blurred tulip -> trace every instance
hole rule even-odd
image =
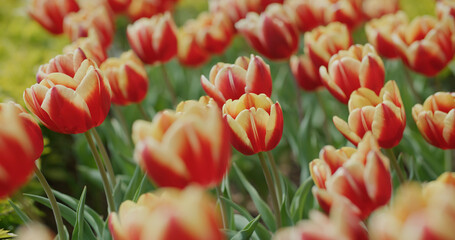
[[[372,19],[379,18],[387,14],[391,14],[397,12],[399,9],[399,1],[397,0],[363,0],[362,5],[362,7],[363,13],[366,19]]]
[[[47,127],[53,131],[66,134],[72,134],[83,133],[92,128],[100,125],[106,117],[110,107],[111,101],[111,90],[108,82],[92,60],[86,59],[81,62],[77,56],[84,56],[83,50],[78,49],[72,54],[66,54],[62,56],[58,56],[51,60],[48,65],[41,66],[40,69],[45,69],[49,73],[36,84],[31,87],[26,89],[23,96],[27,108]]]
[[[169,13],[163,15],[161,14],[151,17],[153,18],[144,18],[137,21],[133,24],[128,26],[127,31],[127,36],[130,44],[133,50],[144,63],[151,64],[158,62],[164,63],[168,61],[177,54],[177,28]]]
[[[160,186],[168,186],[182,188],[192,183],[207,187],[213,187],[220,183],[229,166],[230,157],[229,132],[226,122],[222,118],[220,110],[215,103],[206,104],[194,101],[188,101],[177,107],[177,111],[166,110],[157,114],[152,122],[138,120],[133,125],[133,139],[136,144],[135,157],[146,170],[149,176]]]
[[[229,18],[226,14],[222,12],[216,13],[205,13],[200,14],[196,20],[196,40],[199,45],[209,53],[218,54],[222,53],[229,46],[234,35],[235,31],[233,24]]]
[[[412,108],[412,114],[418,128],[425,140],[436,147],[444,149],[455,149],[455,93],[441,92],[437,92],[426,99],[423,105],[417,104]]]
[[[367,218],[375,209],[386,204],[390,199],[392,192],[392,184],[391,175],[389,171],[389,159],[382,154],[375,138],[368,132],[359,144],[357,151],[351,148],[344,148],[337,150],[331,146],[324,147],[321,151],[318,159],[313,160],[310,164],[310,173],[316,185],[313,188],[313,193],[322,208],[327,212],[331,212],[332,205],[335,201],[337,196],[341,196],[346,198],[352,202],[360,211],[359,215],[361,219]]]
[[[343,120],[335,116],[333,121],[337,129],[351,142],[356,145],[360,142],[366,132],[371,131],[373,135],[377,140],[380,146],[384,148],[391,148],[397,145],[401,140],[406,123],[406,119],[405,112],[398,87],[395,82],[392,80],[387,82],[378,95],[373,91],[367,88],[360,88],[352,93],[348,103],[349,109],[349,117],[347,123]]]
[[[97,35],[95,29],[91,28],[89,32],[87,37],[80,38],[71,44],[65,47],[63,50],[64,53],[70,53],[74,52],[77,48],[81,48],[82,50],[86,55],[86,57],[92,59],[99,67],[107,58],[107,54],[105,49],[101,44]]]
[[[252,54],[250,58],[246,57],[238,57],[234,64],[219,63],[213,66],[210,72],[209,79],[204,76],[201,76],[201,84],[205,92],[217,102],[221,108],[228,99],[236,100],[246,93],[254,93],[258,94],[263,93],[269,97],[271,96],[272,88],[272,79],[269,65],[263,61],[263,59]]]
[[[220,216],[214,201],[203,189],[191,186],[182,190],[167,188],[160,189],[154,193],[148,193],[141,195],[136,203],[128,200],[121,204],[118,212],[111,213],[109,217],[109,228],[114,240],[147,240],[151,239],[158,240],[190,239],[207,240],[220,240],[225,239],[224,234],[218,229],[222,227]]]
[[[359,25],[363,20],[362,8],[362,4],[363,0],[318,0],[321,1],[326,1],[326,6],[324,12],[324,18],[325,24],[327,24],[335,22],[339,22],[345,24],[350,29],[352,29]]]
[[[108,3],[113,11],[117,13],[121,13],[127,10],[132,1],[133,0],[107,0]]]
[[[285,3],[287,4],[291,10],[295,11],[295,21],[297,26],[301,32],[311,31],[313,29],[321,25],[325,25],[324,18],[324,11],[326,7],[326,1],[301,0],[300,0],[290,0]]]
[[[248,13],[246,18],[237,22],[235,25],[236,29],[245,37],[247,41],[254,49],[268,58],[275,60],[287,59],[297,50],[299,42],[299,34],[298,30],[294,24],[291,10],[286,6],[275,4],[271,4],[265,11],[259,15],[256,13]]]
[[[389,14],[382,17],[378,19],[374,19],[368,22],[365,26],[365,30],[367,37],[368,41],[373,45],[380,55],[382,55],[387,58],[395,58],[399,57],[397,48],[394,43],[392,39],[392,35],[400,28],[405,27],[408,23],[408,19],[405,13],[399,10],[396,14]]]
[[[12,102],[0,103],[0,169],[1,176],[0,181],[0,199],[7,197],[24,184],[25,184],[32,173],[35,165],[35,160],[39,158],[43,150],[43,139],[40,127],[31,116],[19,105]]]
[[[36,21],[40,24],[50,32],[54,34],[59,34],[63,33],[63,22],[66,15],[71,12],[75,12],[79,11],[79,6],[75,0],[31,0],[28,10],[28,14]]]
[[[408,25],[396,31],[392,38],[400,56],[405,64],[411,69],[426,76],[434,76],[440,72],[453,59],[455,52],[455,38],[453,34],[455,30],[454,18],[447,17],[441,20],[428,16],[416,17],[409,25]]]
[[[360,88],[368,88],[378,95],[384,85],[385,70],[383,62],[374,49],[369,43],[365,45],[353,45],[347,50],[342,50],[331,57],[327,69],[325,66],[321,66],[320,71],[320,76],[324,84],[331,94],[341,102],[347,104],[352,92]]]
[[[285,0],[209,0],[209,6],[210,12],[215,13],[223,12],[228,15],[232,22],[234,23],[238,21],[243,18],[245,18],[248,12],[254,12],[259,13],[265,10],[267,6],[273,3],[277,3],[282,4]]]
[[[324,85],[320,79],[319,71],[308,56],[309,55],[302,55],[300,56],[292,56],[290,60],[290,65],[291,71],[300,88],[305,89],[303,90],[312,91]]]
[[[440,0],[436,1],[436,13],[439,19],[443,19],[446,15],[447,16],[455,17],[455,1],[451,0]]]
[[[150,18],[155,15],[167,12],[173,10],[174,6],[179,0],[132,0],[127,10],[127,14],[133,22],[138,20],[142,18]]]
[[[55,234],[49,229],[45,226],[39,223],[29,223],[26,225],[20,226],[16,233],[17,233],[17,237],[14,239],[19,240],[54,240],[55,238]]]
[[[246,155],[251,155],[260,152],[270,151],[276,147],[281,140],[283,129],[283,116],[280,104],[278,102],[274,104],[271,99],[264,94],[245,93],[237,100],[228,99],[223,107],[223,114],[229,125],[231,133],[231,143],[238,151]]]
[[[188,20],[182,28],[179,29],[177,37],[178,39],[178,46],[177,55],[179,62],[183,65],[192,67],[196,67],[201,65],[207,62],[210,58],[209,54],[199,43],[197,39],[198,34],[201,30],[199,25],[197,21],[193,20]]]
[[[109,82],[113,94],[112,97],[112,102],[121,105],[126,105],[132,103],[140,103],[145,97],[148,90],[148,78],[143,64],[139,58],[130,50],[130,51],[124,53],[118,58],[108,58],[100,67]]]
[[[65,53],[64,55],[59,55],[50,60],[49,63],[40,66],[36,75],[37,84],[39,83],[44,79],[50,74],[59,72],[69,76],[73,78],[75,75],[82,62],[87,59],[85,54],[82,49],[78,48],[72,52]]]

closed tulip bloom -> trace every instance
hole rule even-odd
[[[179,29],[177,37],[178,37],[178,44],[177,55],[179,62],[183,65],[193,67],[197,67],[207,62],[210,58],[210,54],[202,47],[198,41],[198,35],[201,31],[199,23],[195,20],[188,20],[182,28]]]
[[[121,204],[118,212],[114,212],[110,214],[108,222],[110,231],[114,240],[147,240],[151,239],[158,240],[190,239],[207,240],[220,240],[225,239],[224,235],[219,229],[222,227],[221,218],[215,204],[214,200],[200,188],[193,186],[181,190],[170,188],[164,188],[152,193],[146,193],[140,196],[137,203],[128,200]]]
[[[69,76],[74,77],[82,62],[87,59],[87,57],[83,50],[78,48],[71,52],[66,53],[63,55],[59,55],[50,60],[49,63],[40,66],[36,75],[37,84],[39,83],[49,75],[49,74],[58,72]]]
[[[301,88],[307,91],[312,91],[317,89],[323,85],[322,80],[321,82],[318,69],[311,60],[308,55],[303,55],[299,56],[292,56],[290,60],[290,65],[291,71],[300,88]]]
[[[140,119],[133,124],[133,139],[136,144],[135,157],[146,170],[148,175],[160,186],[168,186],[182,188],[190,184],[197,184],[207,188],[216,186],[220,183],[229,166],[230,156],[229,131],[226,123],[223,119],[219,108],[213,103],[206,104],[201,102],[190,101],[177,107],[177,111],[166,110],[159,113],[155,116],[152,122],[147,122]]]
[[[428,16],[422,16],[414,19],[409,25],[402,28],[394,34],[392,38],[400,56],[405,64],[411,69],[426,76],[434,76],[440,72],[453,59],[455,52],[455,39],[453,36],[455,29],[454,19],[450,17],[447,17],[441,20]]]
[[[310,173],[316,185],[313,188],[313,193],[322,208],[327,212],[331,212],[332,205],[336,202],[338,196],[344,197],[359,209],[359,215],[361,219],[365,219],[376,209],[384,205],[389,201],[392,191],[392,186],[391,175],[389,169],[389,159],[382,154],[378,144],[372,134],[368,133],[359,144],[358,149],[346,148],[337,150],[331,146],[327,146],[322,149],[320,153],[320,158],[313,160],[310,164]]]
[[[178,0],[132,0],[127,10],[127,14],[132,21],[136,21],[141,18],[149,18],[155,15],[167,12],[168,11],[172,11],[174,7]]]
[[[455,149],[455,131],[454,127],[455,121],[455,93],[443,92],[438,92],[428,97],[423,104],[416,104],[412,109],[413,117],[420,132],[427,142],[439,148],[446,149]]]
[[[439,19],[443,19],[446,16],[455,17],[455,1],[451,0],[438,0],[436,3],[436,13]]]
[[[231,143],[238,151],[246,155],[251,155],[260,152],[270,151],[276,147],[281,140],[283,129],[283,116],[281,107],[279,103],[273,103],[271,99],[264,94],[245,93],[237,100],[227,100],[223,107],[223,114],[229,125],[231,133]]]
[[[234,28],[233,23],[226,14],[222,12],[216,13],[209,13],[205,12],[200,14],[196,20],[197,25],[196,38],[198,44],[204,49],[208,52],[214,54],[219,54],[225,51],[225,50],[230,44],[235,32]]]
[[[263,93],[269,97],[271,96],[272,88],[272,79],[269,65],[262,60],[259,56],[251,55],[251,57],[238,57],[234,64],[220,63],[213,66],[210,72],[208,80],[205,76],[201,76],[201,83],[205,92],[217,102],[221,108],[228,99],[239,99],[244,93],[254,93],[258,94]]]
[[[54,34],[59,34],[63,33],[63,23],[65,16],[71,12],[75,12],[79,11],[79,6],[75,0],[32,0],[28,9],[28,14],[48,31]]]
[[[267,6],[273,3],[279,3],[281,4],[285,1],[281,0],[209,0],[209,6],[210,12],[215,13],[223,12],[228,15],[232,22],[236,22],[243,18],[245,18],[248,12],[254,12],[259,13],[265,10]]]
[[[350,29],[352,29],[359,25],[363,21],[362,6],[362,0],[322,0],[326,2],[326,6],[324,12],[324,18],[325,24],[327,24],[335,22],[339,22],[345,24]]]
[[[310,31],[315,28],[325,23],[324,18],[324,11],[327,6],[325,1],[300,0],[290,0],[285,2],[289,7],[295,11],[295,16],[294,14],[296,24],[300,31],[301,32],[305,32]]]
[[[374,19],[365,24],[365,29],[366,35],[369,43],[373,45],[379,54],[387,58],[395,58],[399,57],[398,51],[393,40],[392,41],[392,36],[398,29],[403,27],[408,24],[408,19],[405,13],[399,10],[396,14],[389,14],[382,17],[378,19]]]
[[[78,58],[73,64],[55,64],[58,66],[65,66],[69,68],[63,69],[71,71],[70,66],[75,66],[74,76],[63,71],[58,71],[50,73],[38,83],[25,90],[24,95],[24,100],[27,107],[46,127],[53,131],[66,134],[72,134],[83,133],[92,128],[100,125],[106,117],[110,107],[111,101],[111,90],[108,82],[92,60],[86,59],[79,64]],[[58,62],[62,59],[67,60],[73,58],[80,49],[73,54],[68,54],[63,57],[58,56],[50,61],[48,67],[53,66],[52,63]]]
[[[401,98],[400,93],[395,81],[392,80],[387,82],[378,95],[373,91],[367,88],[360,88],[352,93],[348,103],[349,109],[349,117],[347,122],[335,116],[333,121],[337,129],[351,142],[356,146],[361,140],[367,131],[371,131],[373,135],[377,140],[380,146],[384,148],[391,148],[397,145],[401,140],[406,123],[406,119],[404,107]]]
[[[362,4],[362,8],[364,16],[368,19],[372,19],[379,18],[385,15],[394,13],[398,11],[399,9],[399,1],[397,0],[364,0]]]
[[[0,103],[0,153],[2,157],[0,159],[0,199],[7,197],[24,184],[25,184],[32,173],[35,165],[35,160],[39,158],[43,150],[43,139],[40,127],[34,120],[31,115],[26,112],[20,105],[12,102]]]
[[[86,57],[92,59],[99,67],[107,58],[107,53],[105,49],[102,45],[99,39],[95,29],[90,29],[87,37],[80,38],[63,49],[63,53],[71,53],[75,51],[75,50],[79,48],[85,53]]]
[[[148,78],[143,64],[139,58],[130,50],[130,51],[124,53],[118,58],[108,58],[100,67],[109,82],[112,92],[112,102],[121,105],[126,105],[132,103],[140,103],[145,97],[148,90]]]
[[[169,13],[163,15],[161,14],[151,17],[153,18],[144,18],[137,21],[133,24],[128,26],[127,31],[127,36],[132,49],[144,63],[151,64],[158,62],[164,63],[168,61],[177,54],[177,28]]]
[[[327,68],[322,65],[320,69],[320,76],[325,86],[333,96],[343,103],[347,104],[352,92],[360,88],[367,88],[371,90],[376,94],[379,94],[384,84],[385,71],[383,62],[374,49],[369,43],[365,45],[353,45],[347,50],[342,50],[331,57]]]
[[[235,25],[236,29],[245,37],[247,41],[254,49],[268,58],[275,60],[280,60],[287,59],[297,50],[299,42],[299,35],[298,30],[293,21],[292,13],[288,7],[278,4],[271,4],[265,11],[259,15],[256,13],[248,13],[246,18],[237,22]]]
[[[117,13],[121,13],[127,10],[129,6],[132,1],[133,0],[107,0],[108,3],[113,11]]]

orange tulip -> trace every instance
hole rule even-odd
[[[105,48],[102,46],[100,41],[96,32],[92,27],[89,31],[88,36],[77,39],[76,41],[69,45],[64,48],[63,51],[65,53],[70,53],[74,52],[77,48],[81,48],[88,58],[92,59],[99,67],[107,58],[107,54]]]
[[[0,183],[0,199],[6,197],[26,183],[34,168],[35,164],[35,160],[39,158],[43,150],[43,139],[40,127],[28,113],[19,105],[12,102],[7,103],[0,103],[0,152],[2,157],[0,159],[0,170],[1,174]]]
[[[164,63],[168,61],[177,54],[177,28],[169,13],[163,15],[161,14],[151,17],[153,18],[144,18],[137,21],[133,24],[128,26],[127,31],[127,36],[131,47],[134,51],[144,63],[151,64],[158,62]]]
[[[135,157],[146,170],[149,176],[160,186],[169,186],[181,188],[193,183],[206,187],[213,187],[220,183],[229,166],[230,155],[229,136],[229,131],[226,123],[223,119],[220,111],[214,102],[207,104],[194,101],[189,101],[178,106],[176,111],[166,110],[157,114],[151,123],[141,120],[136,121],[133,125],[133,139],[136,144]]]
[[[394,13],[398,11],[399,9],[399,1],[397,0],[363,0],[362,4],[362,8],[364,15],[366,19],[370,19],[379,18],[385,15]]]
[[[327,212],[331,212],[331,208],[338,196],[346,198],[360,210],[360,219],[365,219],[377,208],[384,205],[389,201],[392,191],[392,184],[391,175],[389,169],[389,159],[382,154],[377,142],[371,133],[367,133],[360,143],[357,150],[350,148],[344,148],[337,150],[331,146],[324,147],[321,151],[318,159],[313,160],[310,164],[310,173],[316,185],[313,188],[313,193],[322,208]]]
[[[112,96],[112,102],[121,105],[126,105],[130,103],[140,103],[145,97],[148,90],[148,78],[143,64],[139,58],[130,50],[130,51],[124,53],[118,58],[108,58],[100,67],[107,78],[111,87],[113,95]]]
[[[378,95],[373,91],[367,88],[360,88],[352,93],[348,104],[350,113],[347,123],[343,120],[335,116],[333,121],[337,129],[350,141],[356,146],[361,140],[367,131],[371,131],[373,135],[378,141],[380,146],[384,148],[391,148],[397,145],[401,140],[406,123],[406,118],[404,108],[398,88],[394,80],[387,82]]]
[[[231,133],[231,141],[233,146],[240,152],[246,155],[251,155],[260,152],[269,151],[276,147],[281,140],[283,129],[283,116],[280,104],[278,103],[273,103],[271,99],[264,94],[245,93],[237,100],[227,100],[223,107],[223,114],[229,125]]]
[[[174,6],[179,0],[152,0],[154,1],[146,0],[132,0],[127,10],[127,14],[132,21],[136,21],[141,18],[149,18],[155,15],[167,12],[173,10]]]
[[[75,0],[32,0],[28,9],[28,14],[36,21],[50,32],[54,34],[59,34],[63,33],[63,23],[65,16],[71,12],[75,12],[79,11],[79,6]]]
[[[439,148],[446,149],[451,149],[455,148],[455,133],[454,129],[455,119],[455,93],[441,92],[437,92],[426,99],[423,105],[417,104],[412,108],[413,117],[420,132],[427,142]]]
[[[311,31],[313,29],[321,25],[325,25],[324,18],[324,11],[326,7],[326,1],[299,0],[291,0],[286,2],[290,9],[293,9],[295,12],[295,20],[296,24],[301,32]]]
[[[39,68],[49,70],[58,70],[48,74],[36,84],[31,87],[26,89],[24,93],[24,100],[27,107],[46,127],[53,131],[66,134],[72,134],[83,133],[92,128],[100,125],[106,117],[110,107],[111,101],[111,90],[108,82],[92,60],[86,59],[81,62],[77,55],[85,56],[82,50],[78,49],[72,54],[67,54],[63,56],[58,56],[51,60],[48,64]],[[50,69],[54,67],[65,66],[61,69]],[[64,62],[73,59],[74,63],[68,62]]]
[[[248,13],[246,18],[237,22],[235,25],[236,29],[245,37],[247,41],[254,49],[268,58],[275,60],[287,59],[297,50],[299,42],[299,35],[298,30],[293,22],[292,13],[288,7],[277,4],[271,4],[265,11],[259,15],[256,13]]]
[[[189,20],[191,21],[187,21],[183,27],[179,29],[177,37],[178,37],[178,45],[177,56],[179,61],[182,65],[194,67],[200,66],[208,61],[210,57],[209,53],[199,44],[198,39],[198,33],[200,33],[200,26],[198,22],[194,20]]]
[[[258,94],[263,93],[269,97],[271,96],[272,88],[272,79],[269,65],[267,64],[258,56],[251,55],[251,57],[238,57],[234,64],[219,63],[213,66],[210,72],[209,79],[204,76],[201,76],[201,84],[206,93],[216,101],[221,108],[228,99],[238,99],[245,93],[254,93]]]
[[[352,92],[360,88],[368,88],[378,95],[383,86],[385,74],[384,65],[381,59],[377,54],[374,48],[369,44],[363,45],[353,45],[347,50],[342,50],[331,57],[327,69],[325,66],[321,66],[320,71],[320,76],[324,84],[331,94],[341,102],[347,104]]]
[[[141,195],[136,203],[128,200],[121,204],[118,213],[111,213],[109,217],[109,228],[114,240],[146,240],[150,239],[159,240],[189,239],[208,240],[220,240],[225,239],[224,234],[218,229],[222,226],[220,216],[213,199],[200,188],[191,186],[182,190],[167,188],[161,189],[154,193],[148,193]]]

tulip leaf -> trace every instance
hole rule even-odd
[[[255,219],[251,220],[245,227],[234,236],[230,239],[233,240],[246,240],[250,239],[250,238],[254,232],[259,221],[261,215],[258,215]]]
[[[136,191],[134,196],[132,200],[136,203],[142,193],[144,185],[147,180],[147,174],[143,174],[145,175],[143,176],[140,184]]]
[[[19,217],[24,223],[28,223],[31,222],[31,219],[21,210],[19,206],[16,205],[13,201],[9,200],[8,201],[9,203]]]
[[[124,196],[123,201],[130,200],[132,200],[136,191],[141,183],[141,179],[143,179],[144,175],[141,170],[141,168],[138,164],[131,179],[126,189]]]
[[[72,238],[70,239],[75,240],[81,240],[83,239],[84,225],[84,215],[85,211],[84,211],[86,195],[86,188],[84,185],[84,188],[80,198],[79,202],[77,206],[76,216],[77,220],[73,230]]]
[[[311,189],[313,185],[314,184],[311,176],[310,176],[302,183],[296,192],[291,202],[290,209],[291,214],[293,222],[298,222],[304,218],[304,211],[308,206],[305,205],[306,201],[307,203],[307,198],[311,191]]]
[[[118,209],[120,205],[123,201],[124,196],[123,193],[125,191],[121,191],[125,188],[124,187],[123,181],[119,180],[114,188],[113,193],[115,207],[113,208]]]

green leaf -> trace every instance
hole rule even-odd
[[[145,175],[143,176],[140,184],[136,191],[134,196],[133,199],[134,202],[137,202],[138,199],[142,193],[142,190],[147,179],[147,174],[143,174]]]
[[[83,191],[80,198],[79,202],[77,206],[77,210],[76,214],[77,220],[73,230],[72,239],[73,240],[81,240],[83,239],[84,225],[84,215],[85,211],[84,211],[86,195],[86,188],[84,185]]]
[[[140,166],[138,165],[135,170],[133,175],[126,189],[125,194],[123,200],[124,201],[133,199],[136,191],[141,183],[141,179],[144,177]]]
[[[314,184],[311,176],[310,176],[303,182],[296,192],[291,202],[290,211],[292,218],[293,222],[297,222],[304,218],[305,202],[306,204],[307,197],[311,191],[311,188]]]
[[[28,223],[32,221],[31,220],[13,201],[9,200],[8,201],[11,206],[15,211],[19,217],[24,223]]]
[[[0,229],[0,239],[11,239],[12,237],[16,237],[16,235],[12,233],[8,233],[10,232],[8,230]]]
[[[234,236],[230,239],[233,240],[247,240],[251,237],[255,230],[261,215],[258,215],[255,219],[251,220],[245,227]]]

